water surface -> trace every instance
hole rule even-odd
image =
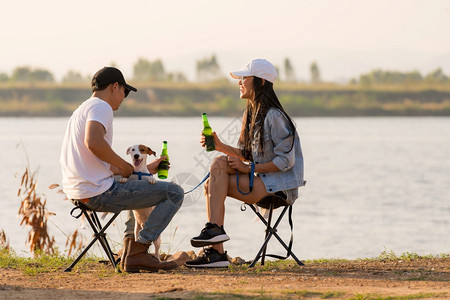
[[[294,251],[300,259],[375,257],[385,250],[400,253],[408,251],[420,254],[449,253],[450,181],[450,118],[363,118],[295,118],[304,151],[307,186],[300,189],[300,197],[294,206]],[[17,215],[21,200],[17,196],[21,176],[28,162],[32,170],[37,170],[37,189],[47,200],[47,208],[57,215],[50,218],[50,230],[61,250],[65,249],[66,236],[79,227],[80,223],[69,215],[72,204],[64,200],[64,196],[48,189],[49,184],[60,183],[59,150],[68,118],[0,118],[0,145],[2,152],[0,164],[1,197],[0,229],[4,229],[13,248],[20,254],[27,255],[25,243],[28,229],[19,226],[21,220]],[[198,142],[203,123],[199,118],[116,118],[113,148],[127,160],[126,149],[133,144],[146,144],[159,153],[163,139],[168,141],[171,166],[168,179],[181,181],[186,190],[202,180],[212,155],[203,151]],[[241,211],[240,202],[227,198],[225,228],[231,239],[225,245],[230,255],[251,259],[259,248],[264,236],[264,228],[260,222],[253,222],[253,211]],[[206,221],[205,205],[199,189],[186,198],[185,203],[164,233],[162,251],[191,250],[189,239],[199,233]],[[239,119],[209,116],[212,129],[219,132],[223,140],[235,143],[240,127]],[[119,217],[119,221],[109,233],[119,249],[124,217]],[[289,228],[286,221],[281,227],[280,235],[289,238]],[[269,246],[270,253],[284,254],[273,241]],[[83,233],[88,240],[92,234],[88,228]]]

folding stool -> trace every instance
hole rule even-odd
[[[101,224],[96,212],[90,209],[82,202],[78,200],[73,200],[75,207],[71,210],[70,214],[75,218],[79,218],[84,215],[94,233],[93,238],[86,248],[82,252],[72,263],[64,272],[70,272],[73,268],[78,262],[97,241],[99,241],[102,247],[113,267],[116,271],[121,272],[117,267],[118,261],[115,260],[113,253],[110,247],[106,238],[106,231],[108,228],[121,212],[114,213],[107,223],[103,226]],[[77,215],[72,214],[78,209],[82,211]]]
[[[246,204],[254,211],[257,216],[266,226],[265,240],[259,251],[249,267],[254,267],[261,257],[261,265],[264,265],[265,257],[268,256],[280,259],[285,259],[291,256],[300,266],[304,265],[295,255],[292,251],[293,238],[292,205],[294,204],[287,204],[284,194],[277,193],[276,195],[270,195],[263,198],[256,204],[260,207],[265,208],[269,210],[269,216],[267,222],[265,219],[254,205]],[[288,246],[277,233],[277,228],[288,209],[289,222],[291,229],[291,238]],[[282,246],[286,249],[287,253],[285,257],[271,254],[266,254],[267,245],[272,236],[275,236]],[[279,207],[284,207],[273,226],[272,225],[273,210]]]

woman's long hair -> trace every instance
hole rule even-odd
[[[295,124],[285,111],[278,99],[273,89],[273,83],[266,80],[264,82],[261,78],[254,76],[253,79],[253,87],[255,94],[254,106],[249,99],[247,101],[243,116],[241,134],[238,143],[238,145],[241,151],[241,155],[247,160],[253,161],[252,150],[252,143],[254,138],[258,139],[254,144],[262,156],[264,153],[264,120],[270,108],[277,108],[284,114],[288,121],[293,135],[295,135]],[[290,150],[288,152],[292,150],[295,138],[293,138]]]

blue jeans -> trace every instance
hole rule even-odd
[[[167,226],[182,204],[184,196],[184,191],[179,185],[169,182],[159,181],[155,184],[150,184],[145,180],[129,180],[123,184],[115,180],[109,190],[99,195],[90,198],[87,206],[93,210],[101,212],[119,212],[123,210],[131,210],[156,206],[146,221],[136,240],[142,243],[147,243],[156,240]]]
[[[126,211],[127,216],[125,217],[127,218],[125,222],[124,238],[129,237],[135,239],[134,234],[135,236],[134,230],[135,232],[135,218],[133,213],[131,210],[127,210],[129,211]]]

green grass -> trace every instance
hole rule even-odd
[[[344,299],[367,300],[400,300],[442,298],[449,297],[448,292],[434,293],[423,293],[395,296],[382,296],[375,294],[349,294],[339,291],[315,291],[292,288],[276,291],[267,286],[260,285],[249,291],[245,291],[237,289],[222,292],[208,293],[194,292],[189,295],[195,299],[267,299]],[[14,269],[22,271],[26,275],[32,277],[32,280],[39,280],[39,274],[46,273],[62,273],[67,266],[72,262],[74,258],[67,258],[57,251],[53,254],[37,253],[34,258],[18,256],[13,250],[0,249],[0,269]],[[260,273],[264,276],[284,271],[294,271],[303,269],[292,260],[278,260],[276,261],[267,261],[263,267],[258,264],[255,268],[248,268],[249,265],[231,266],[227,269],[214,270],[218,276],[236,273],[252,275]],[[335,264],[350,263],[360,261],[411,261],[425,259],[448,259],[450,254],[427,255],[423,256],[415,253],[406,252],[398,255],[391,251],[383,251],[378,257],[353,260],[339,259],[321,259],[304,261],[305,265]],[[94,277],[105,278],[116,276],[126,276],[126,273],[117,273],[108,265],[97,263],[101,259],[97,257],[87,256],[78,263],[74,270],[74,274],[94,271]],[[403,280],[434,280],[427,275],[423,275],[419,272],[416,277]],[[393,270],[399,277],[404,273],[411,273],[417,270],[401,270]],[[251,281],[251,277],[242,277],[239,283],[248,285]],[[162,297],[157,299],[166,299]]]
[[[239,265],[230,265],[227,270],[233,272],[238,271],[242,271],[248,273],[256,273],[256,274],[265,272],[270,271],[278,271],[298,269],[302,268],[294,261],[295,260],[290,259],[291,260],[285,260],[265,261],[265,265],[261,266],[258,262],[254,268],[248,268],[249,264]]]
[[[73,258],[68,258],[63,256],[57,251],[51,255],[43,253],[38,253],[34,258],[18,256],[13,250],[0,249],[0,269],[15,269],[20,270],[27,275],[37,275],[41,273],[58,272],[66,268],[73,260]],[[82,270],[85,265],[98,262],[99,258],[86,256],[77,264]]]
[[[346,294],[343,292],[330,291],[328,292],[318,292],[305,290],[293,291],[289,290],[288,291],[284,291],[280,292],[283,294],[292,295],[293,294],[299,296],[299,298],[312,298],[312,297],[324,299],[330,299],[343,297]]]
[[[22,270],[25,274],[32,275],[36,275],[40,273],[52,272],[64,270],[73,260],[73,258],[68,258],[56,250],[54,254],[36,253],[35,258],[18,256],[13,250],[0,249],[0,269],[5,268]],[[302,261],[307,265],[337,265],[345,263],[367,261],[371,262],[384,261],[410,261],[424,259],[446,259],[450,258],[450,254],[423,255],[407,252],[398,255],[391,251],[383,251],[378,257],[372,258],[359,258],[354,260],[342,259],[322,259],[308,260]],[[268,260],[263,267],[259,263],[253,268],[249,268],[248,264],[240,265],[231,265],[226,269],[220,270],[220,272],[228,273],[239,272],[251,274],[256,274],[281,271],[290,271],[301,270],[302,267],[292,260]],[[86,268],[87,265],[98,265],[98,261],[103,260],[102,258],[86,255],[78,263],[76,267],[81,270],[90,268]],[[426,280],[427,276],[417,273],[417,277],[408,280]],[[110,272],[106,271],[106,273],[99,276],[110,276]]]
[[[416,294],[401,296],[388,296],[384,297],[376,295],[370,294],[358,294],[354,297],[349,299],[354,300],[405,300],[434,298],[433,299],[437,298],[446,297],[447,297],[448,293],[418,293],[420,294]]]
[[[399,255],[397,255],[391,250],[392,251],[388,251],[384,250],[378,257],[374,258],[374,260],[396,260],[411,261],[417,259],[427,259],[450,258],[450,254],[445,254],[445,253],[434,255],[428,254],[430,255],[420,255],[416,253],[406,252],[403,253]]]
[[[422,259],[445,259],[450,258],[450,254],[445,253],[437,254],[420,255],[416,253],[407,252],[401,253],[403,254],[398,255],[392,251],[388,251],[384,250],[379,256],[372,258],[359,258],[351,260],[347,259],[333,258],[323,258],[303,261],[304,263],[309,264],[332,264],[347,263],[353,261],[370,261],[374,262],[379,261],[400,261],[398,260],[406,261],[410,261]]]

